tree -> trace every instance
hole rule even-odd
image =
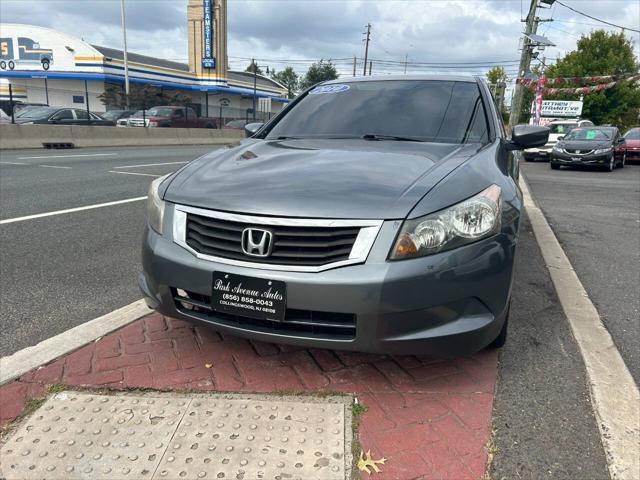
[[[312,64],[303,78],[300,83],[300,89],[304,90],[316,84],[324,81],[337,79],[339,76],[335,67],[330,60],[328,61],[321,60]]]
[[[185,94],[178,90],[168,90],[148,85],[130,84],[129,105],[131,109],[147,109],[154,106],[165,105],[186,105],[192,102],[191,96]],[[122,109],[126,108],[126,99],[123,86],[119,84],[109,83],[105,83],[105,91],[98,97],[104,105],[111,109]]]
[[[263,75],[263,72],[261,68],[256,64],[254,60],[252,60],[250,64],[245,70],[247,72],[253,73],[257,73],[259,75]]]
[[[495,66],[488,71],[486,75],[489,86],[494,95],[497,103],[500,107],[502,117],[508,119],[508,112],[504,103],[504,99],[506,91],[506,83],[508,79],[506,72],[502,66]],[[506,120],[507,124],[508,120]]]
[[[272,79],[278,82],[287,88],[288,92],[287,96],[290,100],[294,98],[298,90],[300,79],[291,66],[288,66],[283,70],[279,72],[273,71],[271,75]]]
[[[506,72],[502,66],[495,66],[488,71],[486,75],[488,83],[491,85],[495,85],[501,83],[507,82],[508,78]]]
[[[628,75],[638,71],[640,67],[637,60],[634,56],[632,43],[621,33],[610,33],[604,30],[593,31],[587,36],[583,35],[577,44],[577,49],[569,53],[547,68],[546,74],[547,78],[566,77],[579,77],[599,75]],[[622,130],[637,124],[640,113],[640,85],[636,82],[622,82],[611,89],[589,93],[585,95],[582,116],[591,120],[598,124],[611,124],[616,125]],[[557,94],[548,98],[556,99],[571,100],[578,100],[580,95],[570,94]],[[559,88],[577,85],[558,85]]]

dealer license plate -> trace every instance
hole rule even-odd
[[[241,316],[264,320],[284,321],[286,309],[286,283],[281,281],[251,277],[221,272],[214,272],[211,302],[211,308],[216,311]]]

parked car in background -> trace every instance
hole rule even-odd
[[[624,160],[632,162],[640,162],[640,127],[636,127],[631,129],[624,134],[623,138],[623,142],[621,148],[624,156]]]
[[[16,123],[25,125],[34,124],[76,125],[113,126],[114,122],[102,118],[97,114],[80,109],[52,107],[39,107],[35,108],[30,108],[22,113],[15,119]]]
[[[129,118],[127,124],[132,127],[163,127],[186,128],[217,128],[217,119],[209,117],[198,117],[195,111],[191,107],[173,106],[156,106],[146,111],[145,118],[137,114]]]
[[[523,156],[526,161],[542,160],[547,161],[550,159],[553,147],[555,146],[559,139],[575,128],[593,126],[593,122],[584,119],[582,120],[558,120],[550,122],[547,126],[550,129],[549,140],[543,147],[538,148],[528,149],[523,152]]]
[[[244,119],[240,119],[238,120],[232,120],[226,123],[224,126],[225,129],[244,129],[244,127],[251,122]]]
[[[128,118],[135,114],[137,110],[110,110],[101,115],[104,119],[116,122],[119,120]]]
[[[515,253],[522,205],[514,150],[544,145],[549,135],[546,127],[518,124],[508,138],[486,82],[466,77],[404,75],[341,80],[322,83],[298,97],[293,105],[235,148],[215,150],[172,174],[153,180],[148,193],[148,218],[143,240],[142,269],[138,282],[149,306],[168,316],[207,324],[221,331],[258,340],[312,347],[390,353],[454,356],[470,354],[489,345],[499,348],[506,340]]]
[[[0,109],[0,124],[7,123],[11,123],[11,117],[4,112],[4,110]]]
[[[597,167],[611,172],[618,166],[622,168],[625,164],[625,159],[621,148],[622,140],[617,127],[585,127],[574,129],[562,138],[553,148],[550,163],[552,169],[559,169],[561,165],[570,166],[584,166]]]

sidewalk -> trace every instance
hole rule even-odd
[[[42,395],[48,385],[63,385],[69,387],[108,388],[116,390],[151,389],[162,391],[312,394],[352,393],[366,410],[360,415],[357,441],[364,452],[370,451],[373,459],[387,459],[377,475],[370,467],[372,477],[383,479],[481,479],[485,473],[497,363],[497,352],[486,351],[469,358],[446,361],[411,356],[395,357],[323,350],[312,350],[254,342],[219,334],[208,328],[153,314],[0,387],[0,424],[3,428],[22,414],[28,401]],[[368,474],[362,471],[361,478],[369,478]]]

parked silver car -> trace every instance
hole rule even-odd
[[[177,172],[152,182],[148,197],[148,220],[142,248],[143,269],[138,282],[149,306],[168,316],[202,322],[222,331],[254,339],[307,346],[375,352],[416,353],[450,356],[469,354],[489,345],[500,346],[505,342],[515,253],[522,206],[513,151],[546,144],[548,128],[519,125],[508,139],[485,82],[478,78],[408,76],[370,77],[322,83],[300,95],[285,111],[234,148],[214,151],[194,161]]]

